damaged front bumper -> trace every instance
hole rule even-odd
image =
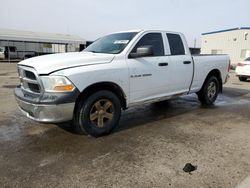
[[[39,97],[40,98],[30,96],[21,89],[21,87],[17,87],[15,90],[15,94],[16,100],[20,109],[26,117],[39,122],[56,123],[68,121],[73,119],[74,110],[76,98],[77,98],[79,91],[75,91],[75,93],[63,93],[58,94],[54,93],[46,93]]]
[[[74,103],[61,104],[57,105],[50,105],[38,104],[34,104],[23,101],[18,98],[16,98],[16,100],[18,104],[20,109],[23,113],[27,117],[33,120],[40,122],[49,122],[54,123],[67,121],[73,119]]]

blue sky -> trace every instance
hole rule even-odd
[[[200,43],[201,33],[217,30],[243,26],[250,27],[250,13],[249,9],[250,5],[250,0],[153,0],[149,1],[143,0],[125,0],[121,1],[117,0],[29,0],[0,0],[0,28],[4,28],[36,31],[75,34],[80,36],[88,40],[93,40],[108,33],[122,30],[139,29],[159,29],[183,32],[187,37],[190,46],[194,46],[194,39],[197,38],[198,46]]]

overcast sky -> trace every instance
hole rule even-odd
[[[57,33],[76,34],[88,40],[94,40],[99,37],[108,33],[122,30],[139,29],[159,29],[182,32],[187,36],[190,47],[194,45],[194,40],[196,37],[199,45],[200,43],[201,33],[217,30],[246,26],[250,26],[250,0],[147,0],[79,0],[0,0],[0,28]]]

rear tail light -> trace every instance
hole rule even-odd
[[[237,66],[242,67],[246,65],[247,64],[242,63],[238,63]]]

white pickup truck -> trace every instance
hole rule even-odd
[[[230,65],[230,61],[228,55],[205,55],[191,56],[190,52],[183,34],[175,32],[170,32],[154,30],[139,30],[135,31],[120,32],[108,35],[101,38],[96,41],[82,52],[47,55],[24,60],[17,65],[21,83],[15,90],[15,96],[21,110],[31,119],[41,122],[60,122],[72,120],[74,129],[79,133],[86,133],[96,137],[104,135],[109,133],[118,125],[121,113],[121,109],[126,109],[132,106],[146,103],[150,103],[170,99],[177,96],[196,93],[201,103],[205,105],[212,105],[216,99],[219,92],[222,91],[222,85],[228,80],[228,72]]]

